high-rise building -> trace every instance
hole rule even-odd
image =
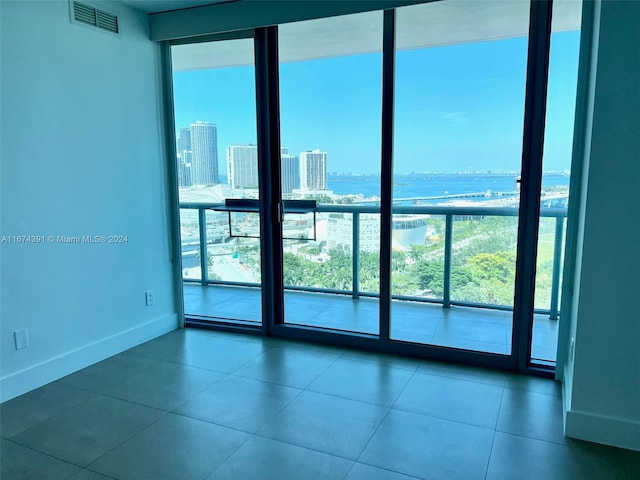
[[[192,155],[192,165],[191,170],[193,185],[198,186],[204,186],[215,185],[219,183],[218,170],[217,145],[217,132],[216,125],[208,122],[197,122],[190,125],[190,139]]]
[[[327,152],[322,152],[318,149],[313,150],[300,153],[300,168],[301,184],[300,188],[303,190],[315,191],[327,189]]]
[[[300,189],[300,167],[298,157],[289,154],[288,148],[281,148],[281,189],[283,195],[292,193],[294,189]]]
[[[177,158],[177,165],[178,185],[181,187],[188,187],[193,185],[193,181],[191,172],[192,164],[191,137],[190,128],[186,127],[182,127],[179,131],[176,144]]]
[[[257,145],[230,145],[226,150],[228,183],[232,189],[245,188],[254,189],[258,188],[258,172],[257,149]]]
[[[178,185],[181,187],[189,187],[193,185],[192,174],[192,152],[185,150],[182,153],[182,157],[177,159],[178,163]]]
[[[183,151],[192,151],[191,144],[191,133],[190,128],[182,127],[180,129],[178,141],[178,147],[177,151],[179,152],[179,156],[182,156]]]

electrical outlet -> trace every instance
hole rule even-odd
[[[147,290],[145,293],[145,297],[146,305],[149,306],[150,306],[154,305],[155,299],[154,291],[152,290]]]
[[[29,346],[29,334],[27,328],[15,331],[14,332],[15,349],[18,350],[26,348]]]

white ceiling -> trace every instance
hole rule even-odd
[[[197,7],[219,3],[231,0],[120,0],[118,2],[146,13],[155,13],[188,8]]]
[[[396,48],[401,49],[420,48],[495,40],[528,35],[529,0],[485,0],[481,2],[466,0],[449,0],[440,2],[398,8],[396,31]],[[280,62],[286,62],[382,51],[382,12],[378,11],[279,25]],[[174,71],[225,67],[237,65],[249,65],[253,63],[253,41],[249,39],[206,43],[187,44],[173,47],[172,54]],[[576,0],[561,0],[554,2],[553,31],[576,30],[580,28],[581,2]]]

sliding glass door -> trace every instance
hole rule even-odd
[[[289,23],[216,37],[214,41],[174,44],[171,48],[175,113],[185,311],[190,322],[261,327],[265,333],[525,370],[535,364],[552,368],[556,352],[559,280],[566,206],[570,128],[575,90],[578,2],[558,9],[552,38],[548,2],[471,2],[445,1]],[[546,95],[549,38],[553,42],[549,100]]]
[[[383,12],[375,11],[365,13],[287,24],[278,27],[281,135],[282,155],[281,159],[282,195],[285,200],[283,229],[284,323],[311,326],[335,330],[374,334],[379,333],[380,177]],[[312,212],[293,214],[287,206],[299,200],[316,203]]]
[[[180,206],[180,224],[184,288],[185,314],[192,319],[260,325],[262,321],[261,280],[261,229],[258,204],[259,198],[254,51],[254,38],[238,38],[227,40],[176,45],[171,47],[176,141],[176,165]]]
[[[395,117],[393,169],[392,280],[391,339],[507,355],[511,353],[515,271],[517,247],[528,40],[529,6],[526,2],[477,2],[460,9],[458,2],[436,2],[396,9],[395,30]]]

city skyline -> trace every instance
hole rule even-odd
[[[321,152],[320,148],[300,152],[300,156],[291,155],[288,147],[281,147],[281,166],[282,194],[291,194],[294,190],[327,190],[329,187],[326,179],[330,176],[359,177],[379,177],[381,172],[359,172],[330,170],[326,158],[327,152]],[[218,172],[218,183],[228,183],[232,189],[239,188],[258,188],[257,165],[257,144],[235,144],[225,147],[226,157],[225,169]],[[193,186],[192,182],[188,180],[182,182],[182,178],[191,179],[190,168],[185,174],[185,162],[187,167],[191,167],[192,157],[192,152],[187,150],[190,146],[190,128],[180,126],[176,144],[178,167],[179,186]],[[504,170],[477,169],[470,166],[465,169],[455,171],[451,170],[394,171],[393,176],[447,175],[492,176],[508,175],[507,176],[519,175],[519,170],[513,169]],[[313,188],[308,184],[303,186],[303,156],[316,153],[323,156],[321,169],[316,173],[323,176],[324,180],[310,182],[320,188]],[[570,170],[566,168],[561,170],[544,169],[543,175],[570,175]],[[198,121],[197,123],[216,125],[211,122]]]
[[[328,171],[327,153],[317,149],[300,152],[300,156],[289,154],[289,147],[281,147],[281,189],[284,198],[295,198],[301,195],[323,195],[323,191],[332,196],[336,187],[335,181],[339,178],[358,178],[371,179],[380,178],[380,173]],[[259,190],[257,162],[257,145],[248,145],[231,145],[226,147],[226,161],[225,168],[219,172],[218,184],[226,185],[232,190]],[[464,170],[454,171],[429,171],[393,172],[394,182],[403,182],[431,178],[446,178],[446,176],[475,178],[486,177],[508,177],[514,179],[521,173],[517,170],[489,170],[475,169],[471,166]],[[178,165],[178,186],[183,187],[199,186],[193,183],[191,173],[191,164],[192,152],[182,150],[182,155],[177,157]],[[314,178],[310,181],[302,182],[307,173],[302,165],[306,163],[305,156],[314,154],[320,157],[315,167]],[[544,180],[547,178],[568,177],[571,170],[565,169],[560,171],[544,169],[543,187],[557,184],[557,180]],[[182,145],[189,146],[189,128],[181,127],[176,142],[178,153]],[[346,193],[359,194],[364,192],[354,191]],[[334,180],[329,185],[329,176]],[[338,195],[346,192],[342,191]]]
[[[394,147],[394,171],[398,173],[416,171],[465,171],[472,165],[475,170],[514,170],[520,168],[527,47],[527,38],[521,37],[488,42],[447,46],[397,52]],[[380,171],[381,53],[375,53],[280,64],[281,143],[299,152],[318,147],[331,152],[332,158],[328,170],[334,172],[376,173]],[[216,120],[220,145],[257,143],[254,66],[175,72],[176,131],[197,117]],[[579,32],[554,32],[552,39],[545,145],[545,169],[559,171],[569,168],[572,142]],[[225,151],[218,147],[218,156],[222,159]]]
[[[259,189],[258,166],[258,154],[257,145],[252,144],[230,145],[226,147],[226,174],[223,178],[219,171],[214,183],[198,181],[191,148],[193,135],[191,128],[181,127],[176,142],[178,174],[178,183],[179,187],[202,186],[210,186],[222,183],[228,184],[231,189]],[[299,156],[291,155],[287,147],[281,147],[281,169],[282,193],[290,195],[296,192],[327,191],[327,152],[321,152],[319,148],[302,152]],[[217,127],[214,123],[200,121],[190,125],[207,125],[213,128]]]

